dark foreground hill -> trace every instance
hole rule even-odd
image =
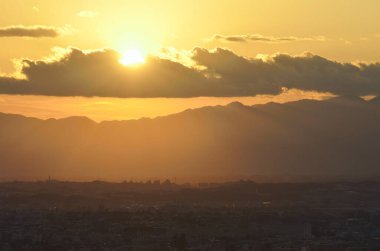
[[[159,118],[124,121],[109,121],[97,123],[83,117],[72,117],[58,120],[54,119],[43,120],[8,114],[0,114],[0,176],[4,179],[31,179],[51,176],[62,179],[114,179],[121,180],[136,177],[176,177],[239,176],[261,175],[277,177],[326,177],[376,178],[380,176],[380,106],[378,100],[368,102],[356,97],[339,97],[324,101],[305,100],[283,104],[270,103],[265,105],[245,106],[237,102],[224,106],[206,107]]]

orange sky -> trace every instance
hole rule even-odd
[[[96,121],[137,119],[143,117],[147,117],[152,118],[180,112],[190,108],[196,108],[206,106],[224,105],[238,100],[247,105],[261,104],[269,102],[277,102],[282,103],[297,100],[304,98],[324,99],[333,96],[327,93],[304,92],[295,90],[291,90],[277,96],[262,95],[255,97],[232,97],[228,98],[206,97],[180,99],[178,98],[129,98],[125,99],[121,98],[96,98],[74,97],[54,97],[34,96],[0,95],[0,106],[2,112],[21,114],[31,117],[36,117],[45,119],[50,118],[62,118],[72,116],[86,116]]]
[[[97,1],[83,0],[56,1],[50,0],[3,0],[0,21],[0,73],[4,76],[21,76],[18,62],[22,59],[43,60],[55,55],[66,48],[73,47],[83,50],[95,50],[105,48],[116,50],[122,57],[133,51],[137,51],[137,58],[149,55],[157,55],[187,64],[186,55],[195,47],[210,49],[218,47],[226,48],[244,57],[254,58],[260,55],[272,55],[278,53],[297,55],[308,52],[339,62],[380,62],[380,51],[378,45],[380,41],[379,17],[380,2],[376,0],[331,1],[327,0],[268,0],[264,1],[254,0],[222,1],[213,0],[197,1],[180,1],[168,0],[164,1],[102,0]],[[181,111],[190,108],[208,105],[224,104],[236,100],[251,104],[275,101],[294,100],[304,98],[324,97],[327,95],[298,91],[292,91],[277,97],[263,95],[256,97],[247,97],[171,99],[162,98],[148,99],[93,98],[40,96],[0,95],[0,112],[17,113],[43,118],[76,115],[86,115],[96,120],[113,119],[124,119],[159,116]],[[9,35],[9,30],[15,27],[23,27],[29,29],[36,26],[49,27],[57,31],[57,36],[30,37]],[[235,42],[227,39],[241,38],[246,41]],[[183,58],[173,58],[173,54],[184,55]]]

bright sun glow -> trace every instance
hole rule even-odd
[[[128,66],[139,65],[145,63],[145,58],[142,52],[136,49],[131,49],[133,50],[129,50],[122,54],[122,56],[119,62],[123,65]]]

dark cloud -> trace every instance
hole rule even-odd
[[[216,40],[226,42],[274,42],[272,43],[281,42],[304,41],[323,41],[326,39],[322,36],[314,37],[297,37],[293,36],[281,37],[266,36],[258,34],[250,34],[248,35],[232,35],[228,36],[220,35],[214,35],[211,40]]]
[[[278,54],[265,60],[261,59],[249,59],[239,56],[228,50],[220,49],[213,51],[198,48],[194,50],[194,59],[196,63],[205,67],[207,72],[216,76],[222,82],[238,87],[242,94],[249,93],[261,92],[262,94],[279,92],[280,88],[294,88],[308,91],[329,92],[340,95],[378,95],[380,92],[380,63],[355,65],[351,63],[339,63],[316,55],[308,54],[301,56],[292,56],[284,54]]]
[[[45,37],[56,37],[60,35],[60,29],[54,27],[42,26],[10,26],[6,27],[0,28],[0,37],[32,37],[36,38]]]
[[[0,81],[0,93],[8,93],[35,94],[61,96],[97,96],[120,97],[180,97],[197,96],[203,94],[212,94],[207,89],[213,90],[209,86],[207,79],[202,73],[172,61],[153,57],[148,58],[146,64],[140,67],[125,67],[119,63],[119,54],[111,50],[95,51],[90,53],[86,53],[77,49],[72,49],[67,55],[55,61],[41,61],[23,60],[22,73],[26,76],[27,80],[19,81],[12,79],[10,84],[5,77]]]
[[[4,77],[0,78],[0,93],[7,94],[31,94],[61,96],[96,96],[119,97],[185,97],[208,96],[253,96],[261,94],[280,94],[284,87],[309,91],[328,92],[339,95],[380,95],[380,64],[362,64],[340,63],[310,54],[299,56],[280,54],[265,59],[251,59],[239,56],[231,51],[224,49],[217,49],[212,51],[200,48],[195,48],[192,57],[197,67],[188,67],[178,62],[156,57],[148,57],[146,64],[136,67],[125,67],[119,63],[119,54],[111,50],[95,51],[86,53],[78,49],[73,49],[64,56],[55,60],[41,61],[23,60],[22,73],[26,76],[25,80]]]

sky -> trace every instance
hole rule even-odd
[[[281,102],[306,98],[322,98],[337,95],[375,96],[380,94],[380,51],[378,45],[380,41],[379,17],[380,2],[375,0],[268,0],[264,1],[250,0],[220,1],[213,0],[191,1],[70,0],[66,1],[44,0],[2,0],[2,13],[0,20],[0,112],[16,113],[43,118],[77,115],[87,116],[96,120],[125,119],[160,116],[199,106],[223,104],[236,100],[249,104],[277,101]]]

